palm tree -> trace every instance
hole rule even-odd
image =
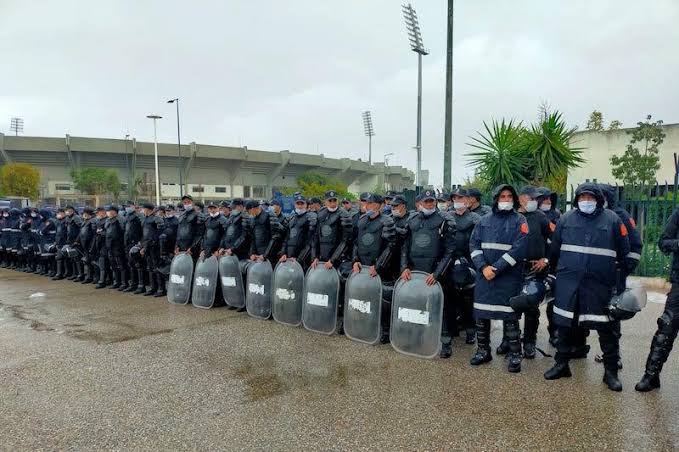
[[[515,124],[513,120],[507,121],[503,120],[499,122],[493,119],[491,126],[484,122],[485,134],[478,132],[478,137],[470,137],[472,142],[467,144],[478,151],[467,154],[469,158],[468,166],[476,167],[478,177],[487,182],[488,186],[492,187],[505,183],[517,185],[527,182],[525,174],[530,163],[526,144],[527,132],[521,123]]]

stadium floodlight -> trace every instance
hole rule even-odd
[[[147,115],[147,118],[153,119],[154,129],[154,148],[155,170],[156,205],[159,206],[160,204],[160,193],[159,170],[158,157],[157,134],[157,120],[162,118],[162,116],[154,115]]]
[[[24,127],[24,121],[22,118],[16,117],[12,117],[10,120],[10,131],[14,132],[16,137],[17,135],[18,137],[18,133],[23,133]]]
[[[372,148],[372,137],[375,136],[371,115],[371,111],[364,111],[362,114],[363,119],[365,136],[369,137],[369,164],[371,164]]]
[[[179,176],[180,196],[183,197],[183,172],[182,157],[180,137],[180,125],[179,102],[179,98],[175,98],[167,101],[167,103],[176,103],[177,130],[178,150],[179,165],[178,163],[179,172]]]
[[[391,155],[392,156],[396,154],[393,152],[388,153],[384,154],[384,159],[383,159],[385,167],[389,166],[388,165],[388,159]]]
[[[416,186],[420,187],[421,157],[422,149],[421,140],[422,104],[422,56],[430,54],[424,47],[417,15],[415,10],[410,3],[402,6],[404,17],[410,43],[411,50],[418,54],[418,80],[417,103],[417,145],[416,143],[417,159]]]

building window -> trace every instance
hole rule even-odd
[[[55,191],[69,191],[71,190],[71,186],[67,184],[55,184]]]
[[[193,186],[192,189],[193,192],[196,193],[203,193],[204,191],[204,187],[200,186]]]
[[[216,186],[215,189],[215,193],[226,193],[226,187],[218,186]]]
[[[246,199],[247,198],[251,197],[251,187],[249,186],[243,186],[243,195]]]
[[[264,198],[265,196],[265,187],[261,186],[254,186],[253,189],[253,197],[258,198]]]

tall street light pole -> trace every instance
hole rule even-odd
[[[369,137],[369,154],[368,163],[371,164],[372,148],[372,137],[375,136],[371,115],[371,111],[364,111],[362,115],[363,118],[365,135]]]
[[[178,152],[178,157],[179,161],[178,165],[179,171],[179,177],[180,197],[183,197],[183,167],[181,147],[180,136],[180,125],[179,102],[179,98],[167,100],[167,103],[175,103],[176,105],[177,132]]]
[[[451,182],[452,164],[452,127],[453,105],[452,93],[453,89],[453,6],[454,0],[448,0],[447,29],[447,50],[446,73],[445,119],[444,140],[444,151],[443,180],[444,190],[449,190],[452,186]]]
[[[422,104],[422,57],[429,54],[423,45],[417,14],[415,10],[410,3],[402,6],[406,27],[408,32],[411,50],[418,54],[418,83],[417,106],[417,145],[416,143],[417,158],[416,186],[420,187],[421,163],[421,157],[422,153],[421,138]]]
[[[154,148],[155,170],[155,177],[156,199],[156,205],[160,205],[160,191],[159,170],[158,157],[157,134],[157,120],[162,118],[162,116],[154,115],[148,115],[146,118],[153,119],[154,129]]]

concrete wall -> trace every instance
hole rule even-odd
[[[576,133],[572,145],[576,147],[584,147],[583,156],[587,161],[582,167],[574,169],[569,173],[568,184],[575,186],[588,180],[593,181],[615,183],[622,183],[612,176],[610,161],[611,155],[623,155],[631,138],[627,128],[615,131],[596,132],[586,131]],[[674,166],[673,153],[679,153],[679,124],[670,124],[663,127],[666,136],[660,148],[660,159],[661,167],[657,173],[657,181],[664,184],[666,182],[673,183],[675,170]]]

